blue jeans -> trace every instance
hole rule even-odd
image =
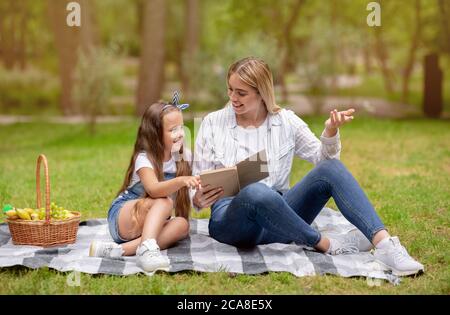
[[[112,203],[108,212],[108,225],[111,236],[116,243],[120,244],[128,241],[120,237],[118,224],[119,214],[125,202],[132,200],[138,199],[143,197],[145,193],[145,189],[140,181],[117,196]],[[173,173],[164,173],[164,180],[174,179],[175,174]]]
[[[209,222],[209,234],[218,241],[239,247],[252,247],[259,244],[280,243],[289,243],[293,242],[313,247],[321,240],[321,234],[310,225],[328,201],[332,197],[345,218],[354,225],[371,241],[376,233],[385,228],[367,197],[353,176],[339,160],[332,159],[322,161],[291,189],[282,194],[262,183],[251,184],[242,189],[236,196],[223,198],[214,203],[211,208],[211,218]]]

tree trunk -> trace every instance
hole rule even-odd
[[[366,74],[371,74],[372,72],[372,66],[370,49],[365,44],[362,50],[364,63],[364,67]]]
[[[282,102],[287,102],[288,98],[288,92],[285,79],[286,75],[289,73],[290,69],[293,47],[292,36],[292,32],[295,25],[298,19],[302,5],[304,4],[304,0],[297,0],[293,5],[292,9],[290,10],[291,14],[284,28],[282,40],[279,43],[279,47],[281,50],[281,61],[278,79],[281,89]]]
[[[381,30],[377,27],[375,30],[375,53],[381,68],[381,71],[383,76],[385,88],[388,93],[392,94],[394,91],[394,85],[392,73],[388,65],[388,54],[386,46],[383,40]]]
[[[20,29],[18,43],[17,47],[18,49],[17,55],[18,55],[19,62],[20,68],[22,71],[26,69],[26,44],[27,22],[29,17],[27,7],[28,3],[28,1],[25,0],[21,2],[22,8],[21,6],[21,11],[22,13],[20,17]]]
[[[6,69],[13,69],[15,65],[16,61],[15,54],[16,44],[17,22],[17,12],[16,8],[17,4],[14,0],[9,0],[4,3],[5,7],[3,26],[2,42],[3,56],[3,62]]]
[[[66,8],[70,0],[48,0],[48,14],[54,34],[55,44],[58,55],[59,63],[59,73],[61,85],[61,97],[60,104],[61,112],[65,115],[70,115],[79,112],[74,103],[72,97],[72,90],[74,82],[74,71],[77,63],[79,47],[83,47],[87,51],[93,43],[92,26],[92,22],[90,18],[90,8],[89,1],[83,0],[78,1],[81,8],[81,26],[68,26],[66,20],[69,13]]]
[[[0,3],[0,59],[3,60],[4,58],[4,20],[5,14],[4,3]]]
[[[338,62],[338,58],[337,45],[339,41],[339,37],[337,33],[337,29],[338,25],[337,26],[338,13],[339,9],[336,0],[332,0],[330,7],[331,12],[330,13],[330,24],[332,35],[332,40],[330,40],[330,53],[329,51],[331,62],[329,63],[331,76],[330,89],[329,93],[333,95],[337,88],[337,68],[336,66]],[[343,59],[345,65],[345,58],[341,58]]]
[[[23,0],[19,1],[13,0],[5,0],[0,5],[0,35],[1,41],[0,45],[1,55],[5,68],[12,69],[18,64],[23,71],[26,66],[26,37],[28,24],[29,12],[28,8],[29,4],[28,0]]]
[[[147,106],[159,100],[161,96],[164,84],[165,39],[166,5],[166,0],[149,0],[144,3],[143,22],[143,26],[141,40],[141,51],[139,75],[137,94],[137,105],[136,112],[139,116],[143,114]]]
[[[183,94],[184,94],[186,99],[189,99],[191,90],[190,81],[190,74],[193,69],[196,60],[199,47],[200,19],[199,0],[188,0],[184,3],[186,4],[185,9],[186,14],[185,17],[186,32],[184,38],[184,54],[182,54],[182,70],[181,74]]]
[[[147,1],[145,0],[136,0],[135,3],[135,8],[137,16],[137,20],[136,27],[137,27],[136,31],[141,37],[142,35],[143,28],[144,10],[144,1]]]
[[[95,11],[93,3],[91,0],[78,0],[81,7],[82,21],[82,26],[80,32],[80,43],[81,47],[85,53],[90,53],[91,49],[99,44],[99,38],[98,29],[95,17]]]
[[[423,109],[424,113],[427,117],[434,118],[439,118],[442,113],[443,107],[443,72],[439,65],[439,55],[436,53],[432,53],[425,56],[424,61],[424,73],[423,96]]]
[[[450,53],[450,22],[448,18],[450,14],[450,5],[448,1],[444,0],[437,0],[438,2],[439,9],[441,20],[443,34],[444,46],[444,51],[446,51],[449,55]]]
[[[402,102],[407,104],[409,95],[409,84],[411,75],[414,68],[416,57],[416,53],[420,42],[421,34],[421,0],[415,0],[415,14],[414,19],[416,22],[414,32],[412,35],[407,61],[403,72],[402,81]]]

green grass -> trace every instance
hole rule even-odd
[[[271,273],[260,275],[230,275],[226,272],[214,273],[183,272],[174,274],[159,273],[152,277],[137,275],[125,277],[81,274],[79,287],[71,287],[66,284],[68,274],[45,268],[37,270],[18,267],[0,269],[0,294],[123,294],[369,294],[450,294],[450,254],[449,250],[450,226],[449,206],[450,202],[450,130],[448,121],[426,120],[379,120],[364,117],[357,119],[341,130],[343,150],[340,158],[357,178],[392,234],[398,235],[411,254],[426,266],[426,274],[415,278],[404,278],[400,287],[383,282],[380,286],[369,286],[364,278],[343,278],[330,275],[298,278],[288,273]],[[64,125],[40,123],[0,126],[0,204],[10,203],[17,206],[35,205],[35,162],[38,154],[45,153],[49,161],[52,193],[51,200],[70,209],[83,211],[83,219],[105,217],[110,203],[121,184],[132,149],[138,123],[108,124],[99,125],[98,133],[91,138],[83,125]],[[292,169],[291,184],[295,183],[312,167],[307,162],[296,160]],[[324,117],[312,118],[304,117],[316,135],[322,130]],[[209,217],[209,211],[205,210],[195,217]],[[334,202],[330,201],[329,206],[335,208]]]

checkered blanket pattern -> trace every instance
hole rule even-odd
[[[285,244],[277,243],[257,246],[251,249],[242,249],[218,242],[208,235],[208,219],[190,219],[190,236],[176,245],[162,252],[170,261],[170,272],[189,270],[201,272],[225,272],[241,274],[259,274],[267,272],[288,272],[298,277],[328,274],[346,277],[365,277],[371,279],[384,279],[394,284],[399,284],[399,278],[394,276],[374,260],[370,252],[362,252],[357,254],[332,256],[317,252],[310,248],[292,244]],[[33,246],[17,246],[12,244],[8,224],[0,224],[0,267],[6,267],[21,265],[34,269],[46,266],[63,272],[74,271],[93,274],[130,275],[144,272],[135,264],[136,260],[134,256],[115,259],[88,257],[89,247],[92,240],[111,240],[106,219],[93,219],[80,223],[76,243],[55,248],[44,248]],[[324,208],[314,222],[313,226],[322,232],[345,233],[355,228],[339,212],[328,208]]]

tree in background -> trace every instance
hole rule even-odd
[[[161,98],[162,92],[164,85],[165,43],[166,29],[166,0],[149,0],[144,2],[143,7],[143,15],[141,37],[141,50],[137,96],[137,106],[136,111],[139,116],[143,114],[147,106],[157,101]]]
[[[300,15],[300,11],[305,2],[304,0],[297,0],[290,4],[288,17],[287,15],[284,22],[282,17],[278,17],[277,19],[280,23],[281,27],[278,39],[278,48],[280,52],[281,64],[276,78],[281,87],[282,102],[286,102],[288,98],[288,92],[286,83],[286,79],[287,74],[292,71],[293,67],[295,68],[294,48],[294,37],[293,33],[296,25],[298,21]]]
[[[19,70],[24,67],[45,77],[59,78],[61,84],[41,91],[39,104],[55,104],[59,93],[62,101],[58,103],[63,114],[78,114],[81,110],[72,100],[73,77],[77,62],[79,47],[86,52],[88,47],[115,47],[117,64],[126,71],[121,80],[125,89],[113,91],[115,108],[121,112],[141,112],[148,104],[158,100],[176,86],[194,104],[193,108],[204,110],[222,106],[227,101],[226,88],[226,70],[232,61],[251,55],[264,59],[272,67],[280,102],[296,102],[295,94],[318,95],[356,95],[375,96],[417,104],[421,94],[420,80],[423,76],[419,61],[428,53],[439,53],[446,77],[450,52],[449,23],[450,2],[445,0],[379,1],[382,8],[382,27],[371,27],[366,24],[368,0],[286,0],[281,3],[270,0],[241,1],[237,0],[212,1],[196,0],[79,0],[82,10],[82,27],[67,27],[66,22],[68,0],[31,1],[27,0],[2,0],[0,4],[0,60],[5,69],[0,69],[4,84],[0,89],[0,102],[13,104],[2,107],[12,111],[25,108],[37,94],[31,93],[35,86],[28,84],[29,71]],[[19,87],[22,78],[26,88],[13,88],[7,79],[16,73],[14,86]],[[360,86],[351,85],[348,91],[339,83],[344,82],[362,82]],[[19,100],[22,89],[28,97]]]
[[[207,3],[205,16],[214,16],[214,19],[205,19],[202,31],[204,45],[202,46],[203,54],[210,53],[217,64],[210,66],[210,71],[220,72],[237,59],[248,56],[253,56],[262,58],[270,65],[274,73],[274,80],[276,84],[281,86],[282,102],[286,101],[288,94],[286,83],[286,77],[295,71],[297,63],[297,53],[303,42],[303,38],[298,33],[298,24],[302,17],[302,8],[310,2],[305,0],[285,0],[282,4],[269,0],[260,0],[256,2],[232,0],[224,3]]]
[[[94,19],[95,13],[93,10],[92,2],[87,0],[78,0],[81,8],[81,26],[68,26],[66,20],[69,11],[65,10],[70,0],[48,0],[48,15],[54,35],[55,45],[57,51],[59,62],[59,73],[61,84],[61,111],[64,115],[68,115],[80,112],[75,106],[72,95],[72,91],[74,82],[74,72],[78,58],[78,51],[80,48],[88,54],[96,42],[95,20]]]
[[[0,4],[0,53],[3,60],[3,63],[6,69],[13,69],[18,64],[21,70],[24,70],[26,66],[26,41],[27,43],[26,37],[28,32],[29,24],[28,20],[30,16],[29,6],[32,2],[28,0],[3,0]]]
[[[113,87],[120,76],[114,64],[113,51],[99,48],[93,48],[88,51],[79,50],[78,62],[75,71],[74,78],[73,99],[85,117],[89,127],[90,133],[94,135],[96,126],[97,116],[101,114],[105,114],[111,97]]]
[[[191,95],[191,80],[190,73],[196,70],[192,68],[199,66],[196,62],[200,45],[200,38],[201,16],[199,0],[185,0],[185,30],[183,48],[183,52],[181,56],[182,65],[181,70],[182,90],[186,99],[189,99]]]
[[[437,0],[437,2],[439,10],[438,10],[440,14],[439,16],[441,25],[441,30],[439,38],[443,40],[438,41],[441,42],[442,51],[448,53],[446,54],[450,54],[450,18],[449,20],[450,12],[450,2],[447,0]]]
[[[408,52],[407,54],[406,63],[403,69],[402,76],[402,96],[401,100],[404,104],[408,102],[410,81],[411,75],[413,71],[421,40],[422,27],[421,14],[422,9],[421,0],[414,0],[414,13],[413,17],[414,25],[413,30],[411,34]]]
[[[374,31],[374,46],[375,56],[377,60],[384,82],[385,89],[389,94],[393,94],[395,88],[394,75],[390,65],[389,46],[390,48],[391,44],[386,42],[386,34],[392,26],[392,16],[387,16],[388,10],[388,2],[379,0],[379,2],[382,9],[382,26],[373,27]]]

